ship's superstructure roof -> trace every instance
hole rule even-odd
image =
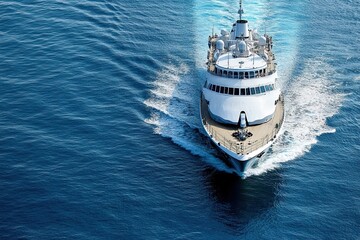
[[[230,53],[232,52],[228,52],[226,53],[221,55],[216,62],[216,66],[222,68],[222,69],[243,70],[261,69],[267,67],[267,63],[264,59],[264,58],[254,53],[249,56],[244,58],[235,57]]]

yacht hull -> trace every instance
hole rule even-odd
[[[220,157],[219,157],[222,162],[229,168],[231,169],[233,173],[238,175],[239,176],[244,179],[246,175],[247,170],[251,168],[256,166],[259,162],[260,160],[264,158],[270,146],[262,152],[254,157],[250,158],[251,159],[241,160],[237,159],[229,155],[221,149],[218,145],[213,142],[212,141],[212,145],[216,148],[219,153]]]
[[[269,132],[269,137],[258,139],[255,141],[251,141],[251,139],[244,141],[240,141],[231,136],[231,131],[236,131],[236,127],[231,129],[232,130],[227,129],[227,135],[220,135],[219,132],[226,128],[230,127],[226,125],[220,125],[213,121],[208,113],[208,109],[202,96],[200,106],[200,115],[202,120],[202,127],[214,147],[218,150],[221,160],[236,174],[243,178],[246,178],[246,171],[251,168],[256,166],[259,161],[264,157],[269,149],[282,133],[283,131],[284,114],[283,99],[279,100],[279,105],[273,119],[273,123],[269,122],[267,123],[275,128]],[[258,134],[257,131],[260,126],[254,126],[251,131]],[[217,124],[217,129],[215,130],[215,124]],[[261,130],[260,132],[265,135]],[[257,136],[253,136],[254,139]]]

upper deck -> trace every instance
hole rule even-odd
[[[264,146],[275,139],[282,125],[284,118],[284,103],[281,96],[277,102],[276,109],[272,118],[267,122],[263,124],[252,126],[247,126],[246,131],[252,135],[246,139],[242,141],[233,136],[240,130],[238,126],[222,124],[213,120],[210,115],[206,100],[202,96],[201,101],[201,115],[204,127],[210,136],[220,147],[220,144],[235,154],[240,155],[247,156],[258,149]]]
[[[208,63],[207,61],[208,73],[216,75],[231,78],[237,78],[242,79],[272,75],[276,70],[275,56],[272,52],[272,37],[265,35],[261,37],[256,33],[249,29],[250,38],[244,38],[234,39],[225,32],[221,36],[215,35],[209,37]]]

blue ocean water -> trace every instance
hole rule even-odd
[[[249,171],[245,180],[230,174],[202,133],[198,109],[201,86],[204,81],[207,39],[211,31],[229,27],[237,16],[238,1],[234,0],[132,1],[107,0],[59,1],[8,1],[0,1],[0,239],[360,239],[360,233],[360,141],[360,60],[358,48],[360,44],[360,2],[352,0],[271,1],[266,0],[244,1],[245,15],[251,22],[251,27],[273,35],[281,84],[286,100],[286,114],[285,133],[258,167]]]

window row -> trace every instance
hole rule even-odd
[[[216,66],[213,74],[230,78],[241,79],[246,79],[258,77],[262,77],[266,75],[266,68],[263,69],[246,72],[241,72],[218,69]]]
[[[210,84],[206,88],[212,91],[224,94],[235,95],[254,95],[263,93],[274,90],[275,88],[274,84],[271,84],[263,86],[248,88],[236,88],[226,87]]]

